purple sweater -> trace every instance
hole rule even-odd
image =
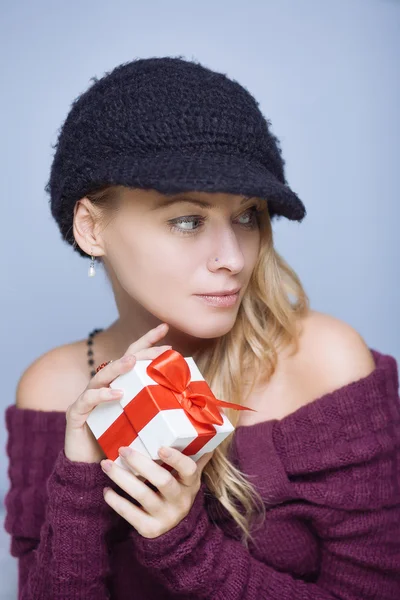
[[[97,464],[73,463],[64,454],[65,413],[20,409],[13,405],[6,407],[10,487],[5,500],[6,510],[5,529],[11,536],[11,554],[19,560],[19,600],[170,600],[179,598],[225,600],[362,600],[400,600],[400,412],[398,368],[394,357],[371,350],[377,367],[370,375],[323,396],[282,419],[238,427],[233,434],[231,459],[247,473],[261,494],[267,507],[267,519],[254,535],[256,543],[247,550],[239,540],[240,532],[229,515],[203,484],[188,515],[175,528],[155,539],[145,539],[104,502],[102,491],[107,484],[125,495]]]

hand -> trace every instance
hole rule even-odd
[[[99,463],[105,456],[104,452],[87,424],[86,420],[92,410],[102,402],[115,401],[122,398],[123,393],[114,394],[115,390],[108,387],[115,378],[130,371],[134,367],[136,360],[152,360],[172,346],[162,346],[150,347],[164,337],[168,330],[168,325],[164,323],[160,326],[151,330],[129,346],[123,357],[110,363],[95,374],[84,391],[73,404],[69,406],[66,412],[66,427],[64,449],[65,454],[68,459],[74,462]]]
[[[142,508],[135,505],[111,488],[105,488],[104,497],[107,504],[136,529],[143,537],[150,538],[158,537],[174,527],[189,513],[201,485],[201,475],[204,468],[212,457],[213,452],[205,453],[197,462],[173,448],[166,448],[171,452],[168,457],[159,449],[159,457],[166,463],[174,468],[178,474],[178,479],[173,474],[150,458],[128,447],[121,447],[119,452],[125,462],[157,488],[159,493],[155,492],[130,471],[124,469],[108,459],[101,462],[102,469],[118,486],[139,502]]]

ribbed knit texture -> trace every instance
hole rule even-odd
[[[88,256],[75,242],[72,228],[75,203],[89,192],[107,185],[122,185],[135,188],[154,189],[163,194],[171,194],[186,191],[222,192],[267,199],[270,217],[283,216],[292,220],[302,221],[306,214],[304,204],[286,182],[283,159],[278,138],[271,132],[271,123],[263,115],[256,100],[245,87],[235,81],[196,62],[176,57],[155,57],[135,60],[119,65],[99,79],[95,78],[93,84],[75,100],[60,131],[46,189],[50,196],[50,210],[59,227],[63,239],[83,257]]]
[[[6,410],[10,487],[5,499],[6,511],[5,528],[11,535],[11,554],[19,559],[19,600],[170,600],[179,598],[225,600],[400,600],[400,409],[398,367],[393,357],[371,350],[377,367],[370,375],[319,398],[281,420],[239,427],[234,431],[231,459],[241,467],[260,492],[267,507],[267,519],[253,534],[256,542],[247,549],[239,542],[239,530],[226,512],[203,484],[187,517],[172,530],[155,539],[145,539],[106,504],[102,496],[103,486],[108,485],[121,492],[96,464],[72,463],[64,455],[65,413],[22,410],[11,404]]]

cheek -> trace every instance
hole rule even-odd
[[[242,247],[242,251],[244,256],[245,263],[245,267],[246,271],[251,272],[255,265],[259,256],[261,240],[259,235],[254,235],[253,239],[249,240],[248,238]]]
[[[140,301],[150,296],[165,301],[165,293],[168,288],[169,296],[174,289],[178,293],[188,287],[191,275],[195,269],[194,264],[195,257],[190,253],[182,251],[182,247],[172,239],[165,239],[159,231],[152,231],[149,227],[138,230],[124,230],[121,226],[110,241],[108,252],[116,275],[122,287],[133,297]]]

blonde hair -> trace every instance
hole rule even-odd
[[[216,339],[213,346],[192,355],[213,393],[218,399],[245,405],[255,386],[269,381],[276,369],[278,358],[278,350],[292,346],[294,354],[298,350],[299,338],[298,321],[309,311],[309,300],[296,273],[274,248],[272,230],[268,210],[258,213],[260,232],[260,253],[247,289],[240,306],[234,326],[226,335]],[[202,472],[208,488],[230,515],[241,532],[240,540],[247,549],[249,538],[254,542],[251,530],[254,518],[258,517],[261,525],[265,517],[265,505],[263,499],[245,474],[230,461],[228,457],[234,435],[230,435],[216,449]],[[107,214],[118,208],[117,199],[121,186],[106,186],[86,196],[94,205],[106,210]],[[224,412],[233,425],[237,425],[241,411],[228,408]]]

